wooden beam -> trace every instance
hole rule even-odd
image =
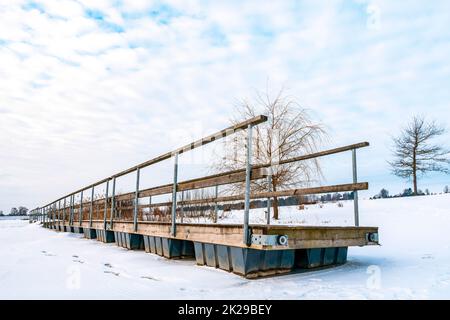
[[[211,187],[219,185],[224,185],[241,182],[245,181],[245,171],[230,171],[205,177],[193,179],[181,182],[177,184],[177,191],[183,191]],[[171,184],[164,185],[142,190],[138,193],[140,198],[159,195],[168,194],[172,192],[173,185]],[[252,170],[251,179],[255,180],[263,178],[266,176],[265,170],[256,168]],[[129,200],[134,197],[134,193],[125,193],[127,194],[122,194],[116,197],[117,200]]]
[[[245,181],[245,169],[239,169],[204,177],[198,178],[178,183],[177,190],[179,191],[183,191],[209,187],[219,185],[223,185]],[[369,146],[368,141],[350,145],[342,147],[326,150],[310,154],[283,160],[276,164],[282,165],[299,161],[307,160],[323,156],[330,155],[351,150]],[[139,197],[146,197],[172,193],[173,184],[167,184],[143,190],[139,192]],[[251,179],[254,180],[260,179],[266,176],[266,174],[263,170],[275,164],[265,163],[267,164],[256,164],[252,166],[252,170]],[[129,200],[134,197],[134,193],[128,193],[118,196],[117,200]]]
[[[144,162],[106,178],[89,185],[71,193],[56,200],[58,201],[85,190],[96,186],[106,182],[110,180],[115,177],[119,177],[125,175],[134,171],[138,168],[143,168],[157,163],[169,159],[173,155],[177,153],[180,154],[207,144],[220,139],[237,132],[246,129],[250,125],[257,125],[266,121],[267,121],[267,116],[263,115],[260,115],[231,126],[227,128],[203,138],[186,145],[175,150],[164,154],[150,160]],[[52,201],[49,205],[53,203]]]
[[[177,187],[179,191],[183,191],[209,187],[217,185],[223,185],[245,181],[245,169],[240,169],[226,172],[180,182]],[[282,165],[294,162],[307,160],[315,158],[339,153],[369,146],[369,142],[362,142],[341,147],[301,156],[282,160],[277,164]],[[167,194],[172,192],[173,184],[168,184],[146,189],[139,192],[139,198]],[[252,172],[251,176],[252,180],[260,179],[266,176],[264,169],[276,164],[265,163],[267,164],[256,164],[252,166]],[[116,196],[116,201],[126,200],[130,200],[134,198],[134,191]],[[101,204],[104,199],[100,199],[95,201]],[[102,180],[102,183],[107,181],[110,178]]]
[[[341,147],[322,151],[318,152],[287,159],[282,160],[276,163],[266,164],[258,164],[251,166],[254,168],[265,168],[269,167],[273,165],[281,165],[301,161],[312,159],[320,157],[339,153],[369,146],[369,142],[363,142],[354,144]]]
[[[349,227],[303,226],[267,225],[251,225],[253,234],[260,235],[266,234],[279,235],[288,235],[288,247],[268,246],[253,244],[249,248],[270,250],[316,248],[337,247],[376,245],[367,241],[367,233],[374,233],[378,232],[378,228],[374,227]],[[193,223],[181,223],[177,224],[177,233],[175,237],[170,236],[170,222],[157,222],[139,221],[137,234],[193,241],[237,247],[243,247],[248,248],[242,241],[242,224],[215,224]],[[113,231],[133,233],[133,221],[122,221],[118,220],[113,226]],[[93,228],[97,228],[101,227],[101,221],[93,222]],[[88,221],[83,221],[83,227],[88,227]]]
[[[175,154],[180,154],[194,149],[205,145],[225,137],[234,133],[246,129],[250,125],[257,125],[266,121],[267,121],[267,117],[264,115],[257,116],[227,128],[184,146],[170,152],[168,152],[153,159],[144,162],[133,167],[120,172],[111,177],[119,177],[125,175],[134,171],[138,168],[143,168],[157,163],[170,158]]]
[[[261,199],[265,198],[295,196],[340,192],[360,190],[368,190],[368,182],[360,182],[362,183],[336,185],[328,186],[305,188],[285,190],[270,192],[254,193],[250,195],[250,199]],[[181,205],[201,204],[221,202],[227,202],[243,200],[245,198],[243,193],[239,195],[220,197],[216,198],[202,199],[189,200],[177,202]],[[141,205],[142,208],[155,207],[170,206],[172,202],[164,202],[160,203],[154,203],[150,205]]]

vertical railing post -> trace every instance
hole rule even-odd
[[[246,170],[245,193],[245,203],[244,212],[243,235],[243,243],[249,246],[251,242],[249,228],[249,221],[250,199],[250,192],[251,172],[252,136],[252,125],[248,125],[247,131],[247,145],[246,166]]]
[[[50,206],[50,225],[53,227],[55,221],[54,220],[54,204],[53,202]]]
[[[354,214],[355,226],[359,226],[359,212],[358,195],[358,191],[354,189],[353,194],[354,210]],[[353,179],[353,183],[357,183],[357,166],[356,153],[356,149],[352,149],[352,159]]]
[[[152,196],[149,196],[149,213],[148,211],[149,215],[151,215],[151,208],[152,200]],[[150,219],[152,218],[147,218]]]
[[[139,196],[140,168],[138,167],[136,171],[136,187],[135,191],[134,208],[133,223],[134,231],[137,232],[138,226],[138,214]]]
[[[218,204],[217,200],[218,196],[218,190],[219,186],[217,184],[215,187],[215,198],[216,200],[214,208],[214,223],[217,223],[218,219]]]
[[[93,210],[94,194],[94,190],[95,186],[92,186],[91,195],[90,207],[89,216],[89,228],[92,228],[92,220]]]
[[[114,177],[113,180],[112,191],[111,206],[111,210],[110,225],[112,229],[114,215],[115,209],[115,193],[116,181],[116,177]]]
[[[180,208],[181,222],[182,224],[184,221],[184,203],[183,205],[184,199],[184,195],[185,191],[181,191],[181,204]]]
[[[61,210],[61,200],[59,200],[58,203],[58,226],[62,225],[61,224],[61,215],[62,217]]]
[[[63,222],[63,225],[65,225],[65,221],[66,205],[66,198],[64,198],[63,205],[63,220],[62,218]]]
[[[67,209],[66,207],[67,211],[67,221],[70,226],[71,210],[71,195],[68,200],[67,198]]]
[[[81,191],[80,200],[79,217],[79,224],[80,228],[82,226],[83,214],[83,190]]]
[[[72,196],[72,219],[71,224],[72,226],[75,225],[75,208],[76,202],[75,204],[76,200],[75,195],[74,193]]]
[[[72,226],[73,224],[74,207],[74,195],[71,195],[70,198],[70,216],[69,225]]]
[[[176,235],[176,212],[177,200],[176,198],[177,194],[177,190],[178,170],[178,153],[175,153],[174,160],[174,169],[173,182],[172,203],[171,225],[171,234],[174,238]]]
[[[107,180],[106,183],[105,199],[104,212],[103,227],[105,231],[107,228],[107,213],[108,205],[109,187],[109,180]]]
[[[271,197],[268,197],[267,200],[267,212],[266,221],[267,225],[270,225],[271,215]],[[270,168],[270,171],[267,177],[268,191],[269,192],[271,192],[272,188],[272,173]]]
[[[55,200],[54,205],[54,226],[56,226],[57,222],[57,212],[58,214],[57,207],[57,203]]]

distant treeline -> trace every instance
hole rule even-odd
[[[343,200],[354,200],[353,192],[349,192],[345,193],[340,193],[326,194],[319,196],[315,195],[303,196],[293,196],[281,198],[278,199],[278,204],[280,207],[287,206],[314,204],[321,202],[333,202]],[[222,204],[217,206],[219,211],[220,210],[228,211],[233,210],[244,210],[244,202],[238,202],[236,203]],[[206,204],[204,205],[188,206],[184,208],[184,211],[193,211],[198,210],[202,211],[213,210],[215,206],[210,204]],[[254,200],[250,202],[250,208],[267,208],[267,200]]]
[[[7,215],[12,216],[26,216],[29,210],[26,207],[22,206],[17,207],[19,208],[15,207],[11,208],[10,213]],[[5,215],[1,209],[0,212],[0,216],[5,216]]]
[[[390,195],[388,190],[384,188],[377,194],[369,199],[373,199],[393,198],[402,197],[420,196],[429,195],[433,195],[437,193],[432,193],[427,189],[424,190],[426,191],[423,191],[419,189],[416,195],[411,187],[403,190],[404,191],[400,193],[395,195]],[[443,193],[449,193],[450,191],[449,187],[445,186],[443,190]]]

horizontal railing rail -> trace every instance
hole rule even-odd
[[[271,199],[278,197],[291,197],[340,192],[353,191],[355,225],[359,226],[358,191],[368,189],[368,182],[357,182],[356,150],[369,146],[368,141],[345,146],[263,164],[251,164],[251,155],[252,127],[267,121],[267,117],[260,115],[220,131],[170,152],[164,154],[144,162],[64,196],[42,207],[32,210],[31,214],[37,216],[42,221],[56,223],[67,223],[72,226],[76,223],[81,227],[83,222],[89,221],[89,227],[92,227],[93,221],[103,221],[104,229],[112,228],[114,221],[124,220],[133,221],[135,231],[144,214],[142,210],[160,207],[171,207],[171,232],[174,237],[176,233],[177,214],[183,211],[184,206],[201,205],[211,203],[215,204],[216,223],[217,217],[218,203],[224,203],[244,200],[244,242],[248,244],[250,236],[249,219],[250,199],[267,199],[267,224],[270,224]],[[278,165],[287,165],[294,162],[309,160],[344,152],[352,150],[353,183],[272,191],[260,192],[250,192],[250,184],[252,180],[266,179],[270,187],[272,170],[265,170]],[[178,182],[178,155],[185,152],[210,143],[241,130],[248,130],[246,168],[219,173],[203,177]],[[141,169],[170,158],[174,158],[174,168],[173,183],[162,185],[141,190],[139,182]],[[136,191],[122,194],[115,194],[116,178],[136,171]],[[222,196],[218,196],[218,186],[245,182],[245,192],[241,194]],[[215,187],[215,196],[202,197],[198,199],[183,199],[186,191]],[[106,182],[106,191],[102,198],[94,199],[94,187]],[[152,203],[152,197],[158,196],[172,193],[172,201]],[[83,192],[91,188],[91,197],[86,201]],[[139,204],[140,199],[149,198],[149,204]],[[75,197],[80,194],[79,203],[75,203]],[[176,197],[181,191],[181,201]],[[110,182],[112,194],[109,193]],[[181,214],[181,222],[185,215]]]
[[[44,207],[49,206],[56,202],[68,197],[79,193],[83,191],[102,184],[115,178],[123,176],[132,172],[166,160],[170,158],[176,154],[180,154],[193,149],[197,148],[235,133],[239,131],[247,129],[249,125],[254,126],[267,121],[267,117],[263,115],[260,115],[229,127],[203,138],[179,148],[144,162],[113,175],[81,188],[43,206]]]

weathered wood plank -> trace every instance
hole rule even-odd
[[[227,173],[217,174],[200,178],[184,181],[177,184],[177,190],[182,191],[191,190],[235,183],[245,181],[245,171],[237,172],[232,171]],[[167,194],[172,193],[173,184],[168,184],[159,186],[142,190],[139,193],[139,198]],[[265,177],[265,171],[260,169],[252,169],[251,179],[254,180],[260,179]],[[116,196],[116,200],[130,200],[134,198],[134,193],[127,193]]]
[[[328,186],[304,188],[284,190],[273,192],[254,193],[250,195],[250,199],[260,199],[272,197],[297,196],[315,194],[329,193],[362,190],[368,190],[368,182],[361,182],[359,183],[345,184]],[[237,201],[245,199],[245,194],[240,194],[242,195],[228,196],[213,198],[197,199],[193,200],[177,201],[177,204],[182,205],[205,204],[209,203]],[[140,208],[148,208],[170,206],[173,202],[162,202],[158,203],[155,203],[143,205],[139,205]],[[128,198],[124,199],[122,194],[115,199],[120,200],[131,200]],[[123,206],[119,209],[132,209],[134,206]],[[105,200],[98,200],[100,204]],[[141,191],[141,193],[146,191]]]
[[[223,185],[245,181],[245,169],[238,169],[240,170],[235,170],[203,177],[180,182],[177,186],[177,191],[183,191],[209,187],[219,185]],[[337,148],[331,149],[297,157],[282,160],[278,163],[270,164],[271,163],[253,165],[252,170],[251,179],[254,180],[260,179],[266,176],[264,169],[274,165],[281,165],[315,158],[338,153],[369,146],[368,141]],[[168,184],[146,189],[140,191],[138,196],[141,198],[144,197],[168,194],[172,192],[173,184]],[[116,196],[116,201],[130,200],[134,199],[134,191]],[[97,205],[104,205],[104,199],[99,199],[93,202]],[[82,189],[84,190],[92,187],[92,185]],[[101,183],[106,182],[109,178],[101,181]],[[362,191],[366,189],[358,189]],[[76,192],[81,192],[81,189]],[[346,191],[353,191],[351,190],[343,190]],[[58,201],[64,198],[60,198]]]
[[[305,188],[285,190],[270,192],[254,193],[250,195],[250,199],[260,199],[272,197],[297,196],[306,195],[328,193],[351,191],[360,190],[368,190],[368,182],[362,182],[361,183],[336,185],[328,186]],[[220,202],[228,202],[241,200],[245,199],[245,194],[239,194],[241,195],[219,197],[217,198],[201,199],[181,201],[177,201],[178,205],[183,205],[202,204]],[[141,207],[156,207],[167,206],[171,205],[171,202],[163,202],[161,203],[155,203],[148,205],[141,205]]]
[[[251,245],[249,248],[273,250],[296,249],[338,247],[359,246],[371,245],[375,243],[367,243],[366,234],[378,232],[378,228],[374,227],[329,227],[315,226],[251,225],[253,234],[265,234],[288,235],[288,246],[284,247],[271,247],[259,245]],[[146,235],[217,244],[241,247],[248,247],[242,243],[242,235],[243,229],[242,225],[234,224],[177,224],[177,233],[176,237],[171,237],[170,226],[170,222],[157,222],[139,221],[137,234]],[[115,221],[113,231],[133,233],[133,225],[132,221]],[[93,228],[103,229],[102,221],[94,221]],[[87,227],[89,221],[83,221],[82,226]]]
[[[179,153],[179,154],[199,147],[220,139],[236,132],[247,129],[248,125],[257,125],[266,121],[267,121],[267,116],[263,115],[260,115],[231,126],[201,139],[193,142],[177,149],[141,163],[137,165],[122,171],[109,177],[96,182],[75,191],[52,202],[47,205],[48,206],[56,202],[90,188],[94,187],[103,183],[115,177],[119,177],[125,175],[134,171],[138,168],[144,168],[151,165],[171,158],[174,154]]]

